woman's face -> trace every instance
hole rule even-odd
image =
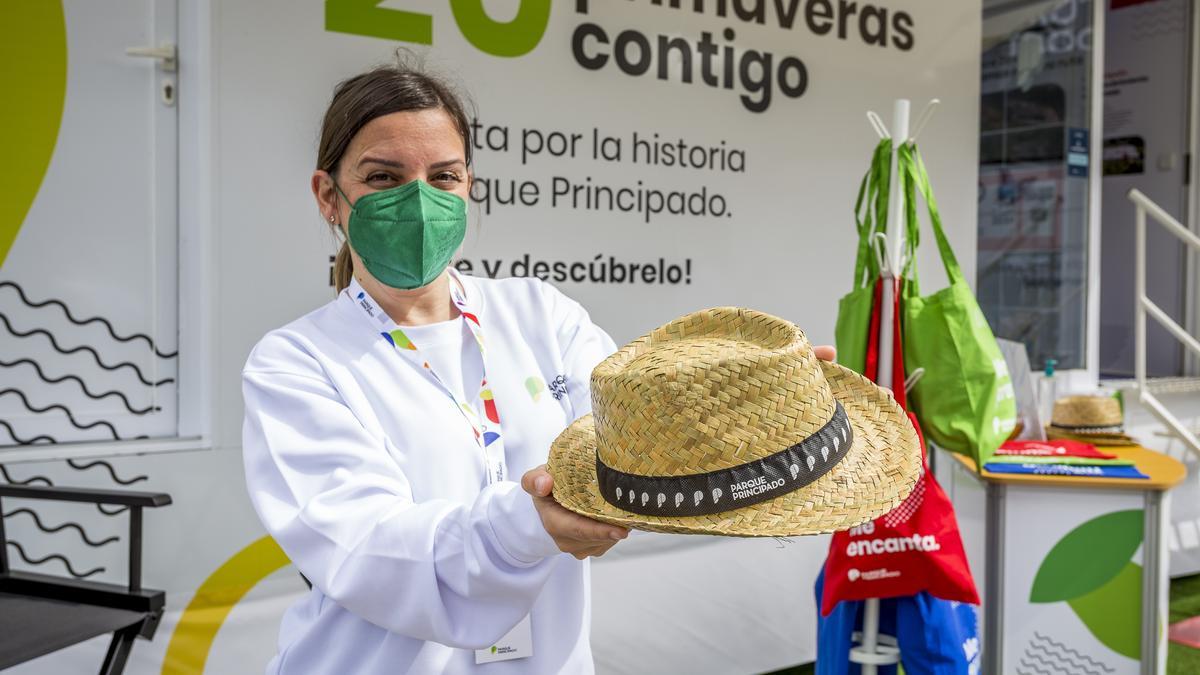
[[[313,174],[312,187],[324,218],[345,228],[351,206],[334,189],[334,180],[352,204],[363,194],[389,189],[419,179],[436,188],[450,192],[468,201],[471,177],[467,167],[463,140],[450,116],[442,108],[393,113],[373,119],[355,135],[337,167],[335,176],[319,169]]]

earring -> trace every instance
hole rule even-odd
[[[335,216],[331,215],[329,217],[329,222],[332,223],[335,221]]]

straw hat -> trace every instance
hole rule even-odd
[[[1120,433],[1123,427],[1123,414],[1119,403],[1115,398],[1108,396],[1070,396],[1058,399],[1054,405],[1050,424],[1060,430],[1077,433]]]
[[[1048,438],[1074,440],[1105,446],[1126,446],[1137,444],[1131,437],[1123,433],[1123,415],[1120,404],[1115,398],[1108,396],[1096,396],[1087,395],[1063,397],[1055,402],[1050,423],[1046,428]]]
[[[684,316],[628,344],[596,367],[591,376],[593,414],[580,418],[560,435],[550,449],[549,470],[554,480],[553,497],[567,509],[601,521],[650,531],[741,536],[783,536],[822,533],[850,528],[889,512],[909,494],[922,470],[921,450],[913,425],[888,392],[846,368],[817,360],[801,329],[782,319],[745,308],[714,308]]]

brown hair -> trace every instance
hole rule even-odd
[[[373,119],[397,112],[432,109],[442,109],[449,115],[463,140],[466,164],[470,167],[472,159],[471,127],[464,102],[447,82],[416,67],[405,64],[401,58],[395,64],[378,67],[340,82],[337,86],[323,120],[318,149],[317,168],[336,175],[341,159],[357,132]],[[348,242],[343,241],[334,262],[334,282],[338,293],[348,285],[353,272]],[[330,223],[336,234],[338,225]]]

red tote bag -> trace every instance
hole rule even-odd
[[[926,462],[922,476],[908,497],[895,509],[873,521],[849,530],[834,533],[826,563],[821,612],[825,616],[841,601],[906,596],[926,591],[938,598],[978,605],[979,598],[967,561],[955,515],[950,501],[930,471]],[[898,326],[894,334],[894,378],[896,400],[905,406],[903,353]],[[868,346],[866,376],[877,381],[879,318],[875,311]],[[883,279],[876,288],[876,309],[879,305]],[[909,417],[920,435],[920,427],[910,412]],[[893,294],[897,303],[896,317],[900,316],[898,294]]]

